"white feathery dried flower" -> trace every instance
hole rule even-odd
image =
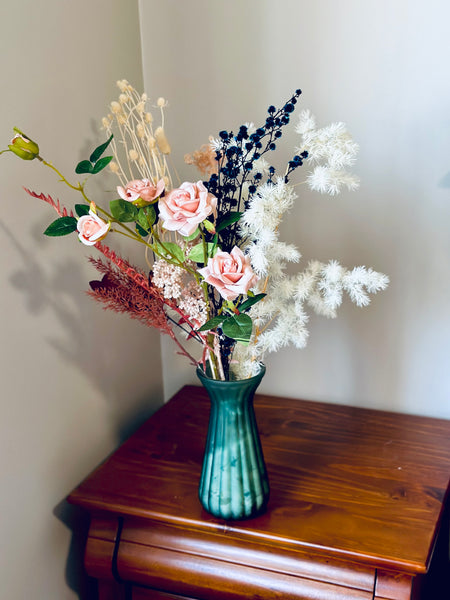
[[[252,267],[255,273],[261,278],[267,274],[269,262],[266,254],[265,249],[258,244],[252,244],[247,248],[246,252],[250,258]]]
[[[316,120],[315,118],[308,109],[305,109],[300,112],[297,125],[294,130],[301,135],[303,135],[308,132],[314,130],[316,127]]]
[[[223,147],[224,145],[223,140],[219,139],[220,138],[215,138],[211,136],[209,139],[209,143],[211,147],[214,151],[220,151]]]
[[[359,188],[359,179],[345,171],[341,170],[334,170],[327,166],[319,165],[314,168],[314,169],[307,177],[306,181],[311,190],[326,194],[333,195],[339,194],[343,187],[347,187],[348,190],[353,191]]]
[[[263,231],[268,231],[272,232],[276,231],[283,217],[283,213],[291,208],[297,196],[292,187],[286,184],[282,178],[278,178],[274,184],[264,184],[259,187],[257,193],[253,195],[249,201],[249,205],[242,215],[241,222],[255,237],[259,237]]]
[[[321,129],[316,129],[315,119],[309,110],[301,111],[296,130],[301,136],[303,142],[295,149],[299,154],[306,150],[308,153],[307,162],[315,166],[305,179],[311,190],[336,196],[345,187],[352,191],[359,187],[359,179],[344,169],[354,164],[359,147],[350,136],[344,123],[340,122],[333,123]]]

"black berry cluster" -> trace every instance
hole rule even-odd
[[[222,215],[232,212],[240,212],[246,208],[246,203],[251,196],[256,193],[258,187],[263,181],[264,175],[255,168],[255,162],[267,153],[275,150],[278,141],[282,136],[282,128],[289,123],[289,121],[302,90],[298,89],[286,103],[279,109],[272,105],[268,107],[265,123],[254,131],[250,132],[246,125],[241,125],[236,135],[231,131],[222,130],[219,134],[221,149],[216,151],[216,159],[218,163],[218,173],[212,175],[205,184],[209,191],[218,198],[217,212]],[[219,235],[221,248],[225,251],[230,251],[238,240],[237,227],[235,222],[232,226],[224,228]],[[308,153],[304,152],[295,156],[288,163],[284,178],[286,182],[293,170],[302,165]],[[276,171],[274,167],[270,166],[265,183],[272,183]],[[243,193],[244,183],[248,188],[247,201],[243,200]]]

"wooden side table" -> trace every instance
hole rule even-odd
[[[450,421],[261,395],[255,396],[255,408],[271,485],[271,495],[266,513],[251,520],[227,522],[209,516],[196,498],[210,406],[203,387],[186,386],[68,496],[70,502],[85,508],[90,513],[91,522],[85,557],[86,571],[98,580],[100,600],[192,599],[209,600],[259,599],[318,600],[441,600],[450,598],[449,566],[448,495],[450,476]]]

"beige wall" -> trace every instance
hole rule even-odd
[[[92,254],[73,237],[52,240],[41,233],[56,215],[48,206],[25,195],[22,185],[50,193],[71,205],[77,198],[39,164],[22,162],[11,154],[0,156],[0,235],[1,327],[0,370],[2,383],[0,433],[0,597],[12,599],[63,600],[76,598],[83,585],[79,572],[80,557],[76,538],[73,542],[71,528],[77,522],[75,513],[64,503],[65,496],[144,418],[162,402],[159,336],[124,317],[108,313],[86,296],[87,282],[97,274],[83,257]],[[137,2],[126,0],[64,0],[1,2],[0,14],[1,108],[0,138],[5,148],[15,124],[40,141],[42,155],[75,179],[74,166],[99,141],[97,124],[116,95],[115,80],[126,77],[140,87],[142,78]],[[104,182],[94,183],[90,191],[96,196]]]
[[[234,128],[246,121],[261,121],[268,104],[280,104],[298,87],[303,88],[302,106],[312,109],[322,125],[339,119],[347,123],[362,150],[355,169],[363,181],[359,191],[332,198],[303,191],[283,230],[285,240],[295,242],[303,254],[303,266],[310,259],[336,259],[348,266],[364,264],[391,276],[390,289],[375,297],[370,307],[361,310],[347,302],[336,320],[311,317],[309,346],[304,350],[285,350],[270,358],[262,390],[272,393],[446,417],[450,417],[450,371],[448,364],[450,329],[450,133],[449,124],[450,84],[448,73],[450,5],[443,0],[339,0],[277,0],[229,0],[225,2],[140,0],[144,74],[147,92],[169,98],[168,127],[174,147],[178,150],[177,163],[182,179],[195,177],[190,167],[181,165],[182,157],[222,129]],[[176,361],[171,347],[163,341],[164,391],[168,397],[184,382],[196,379],[190,368]],[[283,137],[284,159],[296,136]]]
[[[361,310],[347,304],[336,321],[312,317],[310,345],[303,351],[283,351],[268,361],[268,371],[262,389],[269,392],[450,418],[448,353],[450,333],[449,138],[448,24],[450,9],[444,0],[340,0],[277,0],[229,0],[225,2],[142,0],[138,3],[125,0],[42,0],[16,0],[0,8],[2,95],[1,139],[5,145],[15,124],[40,141],[42,153],[68,173],[97,141],[97,122],[116,93],[115,80],[124,76],[140,87],[143,78],[148,94],[169,98],[167,129],[174,148],[173,160],[183,180],[195,176],[182,162],[183,155],[204,143],[209,135],[249,120],[261,120],[269,103],[282,103],[297,86],[304,89],[303,106],[312,108],[322,122],[345,120],[362,147],[357,170],[363,182],[360,191],[333,199],[303,192],[283,231],[286,239],[297,243],[305,258],[337,259],[348,265],[365,264],[387,273],[392,281],[388,291],[376,296],[370,308]],[[0,535],[0,578],[3,597],[72,600],[85,585],[76,569],[80,557],[70,529],[78,522],[63,500],[69,491],[162,401],[162,376],[166,398],[186,382],[195,381],[192,369],[176,359],[173,346],[164,339],[161,365],[158,336],[126,318],[105,312],[82,293],[94,272],[82,257],[90,254],[72,239],[50,240],[41,234],[53,216],[51,209],[24,195],[22,184],[71,202],[75,198],[37,164],[25,164],[9,154],[0,158],[0,251],[2,335],[0,358],[2,381]],[[284,159],[295,136],[286,135]],[[101,185],[93,182],[92,194],[100,193]]]

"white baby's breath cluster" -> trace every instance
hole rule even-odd
[[[159,288],[166,299],[177,299],[181,296],[183,287],[183,279],[185,271],[180,267],[169,263],[163,260],[156,260],[153,265],[153,270],[152,281],[155,286]]]
[[[194,281],[190,281],[183,289],[182,295],[178,302],[178,307],[188,315],[197,328],[201,327],[207,320],[208,316],[208,310],[207,305],[204,299],[203,291],[199,285]]]
[[[295,149],[299,154],[306,150],[308,154],[307,162],[313,166],[307,177],[307,183],[312,190],[332,195],[336,195],[345,187],[350,190],[356,190],[359,186],[359,179],[345,168],[354,164],[359,148],[347,131],[345,124],[341,122],[333,123],[320,129],[316,129],[316,120],[309,110],[303,110],[300,114],[296,130],[301,136],[301,144]]]
[[[155,107],[160,114],[160,125],[155,126],[153,114],[147,108],[149,100],[146,93],[139,94],[127,80],[123,79],[116,82],[120,92],[118,99],[111,102],[109,114],[102,119],[102,126],[108,135],[115,134],[111,144],[114,159],[109,166],[111,171],[117,175],[124,187],[129,181],[137,179],[147,179],[155,185],[159,180],[164,179],[167,188],[172,184],[166,158],[171,151],[164,129],[164,110],[167,104],[164,98],[158,98]]]
[[[342,304],[344,291],[357,306],[366,306],[370,301],[369,294],[385,289],[389,281],[387,276],[362,266],[347,270],[334,260],[327,263],[312,260],[304,270],[293,275],[286,274],[286,264],[299,261],[301,257],[297,247],[279,241],[279,227],[286,212],[292,207],[297,196],[293,187],[279,177],[275,182],[261,185],[258,190],[250,199],[240,222],[240,234],[246,242],[245,250],[250,258],[254,270],[260,278],[254,292],[267,294],[263,300],[255,304],[249,312],[254,324],[252,338],[247,346],[238,344],[234,352],[233,371],[236,378],[246,378],[256,374],[267,353],[274,352],[289,345],[302,349],[306,344],[308,336],[306,307],[311,308],[318,314],[333,318],[337,316],[337,308]],[[353,164],[358,148],[346,131],[345,126],[339,123],[320,130],[315,130],[315,119],[306,111],[301,114],[297,130],[302,137],[302,144],[298,149],[299,153],[307,149],[310,159],[316,166],[306,179],[312,189],[333,195],[340,192],[343,185],[354,190],[358,185],[357,179],[346,171],[345,167]]]
[[[178,266],[171,264],[162,259],[154,261],[152,272],[152,283],[158,288],[166,299],[175,301],[177,306],[188,315],[191,321],[196,327],[200,327],[207,321],[207,306],[204,298],[203,291],[196,281],[192,280],[186,281],[186,271]]]

